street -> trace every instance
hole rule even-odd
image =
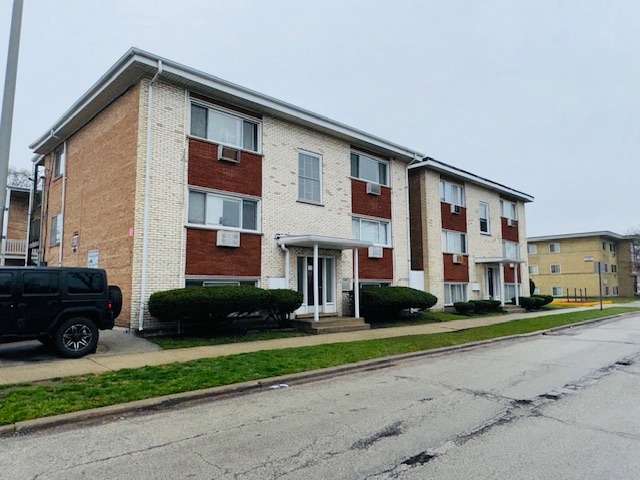
[[[347,375],[312,383],[288,386],[253,394],[110,421],[95,425],[80,425],[0,439],[0,477],[10,479],[306,479],[640,479],[640,315],[591,325],[413,359],[379,370]]]

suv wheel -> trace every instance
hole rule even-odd
[[[88,319],[83,317],[76,317],[68,320],[62,323],[54,334],[54,343],[57,351],[63,356],[70,358],[78,358],[94,351],[98,341],[98,329],[95,323]]]

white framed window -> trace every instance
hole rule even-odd
[[[503,257],[509,259],[520,259],[519,244],[515,242],[503,241]]]
[[[389,163],[385,161],[377,159],[367,155],[356,152],[351,152],[351,176],[356,178],[386,186],[389,186]]]
[[[228,229],[259,231],[259,201],[230,195],[189,190],[188,223],[216,227],[224,227]]]
[[[608,264],[604,263],[602,263],[602,273],[608,273]]]
[[[490,234],[490,208],[488,204],[480,201],[479,209],[480,232],[486,234]]]
[[[549,246],[549,253],[559,253],[560,251],[560,243],[550,243]]]
[[[550,267],[550,273],[553,274],[560,274],[562,273],[561,266],[560,264],[551,264]]]
[[[453,231],[443,230],[442,233],[442,248],[444,253],[463,254],[467,254],[467,237],[465,233],[457,232]]]
[[[458,302],[466,302],[468,299],[468,284],[464,283],[444,283],[445,297],[445,305],[452,305]]]
[[[322,204],[322,157],[318,155],[307,152],[299,151],[298,156],[298,200],[318,204]]]
[[[612,291],[614,296],[618,296],[619,294],[619,287],[615,286],[613,288],[612,286]]]
[[[517,214],[516,203],[506,200],[501,199],[501,217],[509,219],[516,221],[517,219]]]
[[[354,239],[359,240],[372,242],[375,245],[390,247],[391,245],[391,226],[389,221],[369,219],[357,217],[352,217],[352,234]]]
[[[556,297],[563,296],[563,287],[555,286],[553,287],[552,288],[552,296]]]
[[[196,287],[235,286],[257,286],[257,279],[237,278],[220,278],[205,277],[201,278],[189,278],[185,279],[185,288]]]
[[[64,174],[66,159],[65,144],[63,143],[54,149],[53,156],[53,177],[56,178]]]
[[[198,103],[191,103],[191,110],[190,134],[195,137],[206,139],[220,144],[255,152],[260,152],[260,122],[235,112],[214,108]]]
[[[528,270],[529,274],[532,275],[538,275],[539,273],[539,269],[538,265],[529,265]]]
[[[610,252],[614,252],[614,254],[616,250],[615,245],[616,244],[610,243],[609,246],[609,250]]]
[[[515,299],[516,293],[516,287],[517,289],[519,298],[521,295],[522,297],[522,291],[521,284],[509,283],[505,283],[505,299],[506,301],[510,301],[511,299]]]
[[[540,289],[539,287],[535,287],[534,291],[534,295],[540,295]]]
[[[63,219],[62,214],[57,214],[52,217],[51,221],[50,244],[51,246],[60,245],[62,237],[62,233]]]
[[[607,286],[605,288],[605,296],[610,296],[610,288],[611,287]]]
[[[606,252],[607,248],[607,242],[604,242],[603,240],[602,245],[602,250],[605,250]]]
[[[616,273],[618,272],[617,265],[613,264],[611,264],[611,273]]]
[[[527,246],[527,250],[528,254],[537,254],[537,245],[535,244],[528,244]]]
[[[440,198],[441,202],[447,203],[463,207],[465,206],[464,186],[450,182],[445,180],[440,180]]]

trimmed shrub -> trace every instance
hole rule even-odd
[[[471,300],[467,303],[469,303],[473,304],[475,313],[481,314],[486,313],[488,312],[491,305],[488,301],[482,300]]]
[[[399,314],[401,310],[412,308],[423,310],[431,307],[437,303],[437,298],[430,293],[408,287],[381,287],[377,288],[364,288],[360,290],[360,310],[362,315],[368,320],[389,319]]]
[[[501,311],[501,302],[497,300],[487,300],[485,301],[489,303],[489,306],[488,311],[491,312],[497,312]]]
[[[550,295],[532,295],[532,298],[539,298],[543,299],[544,303],[542,303],[542,306],[544,306],[549,304],[553,301],[554,297]]]
[[[538,308],[543,304],[541,303],[545,300],[534,298],[536,297],[519,297],[519,305],[527,310],[534,310]],[[513,300],[514,300],[515,303],[515,297]]]
[[[474,303],[468,302],[455,302],[453,305],[458,313],[465,315],[469,315],[470,314],[474,311],[475,307]]]
[[[265,309],[269,318],[276,320],[280,326],[289,326],[289,315],[296,310],[302,305],[304,298],[303,293],[287,289],[274,289],[272,290],[266,290],[266,302]]]

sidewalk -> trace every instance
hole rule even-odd
[[[600,308],[596,306],[553,310],[542,312],[514,314],[466,319],[412,326],[374,329],[361,331],[298,337],[221,345],[157,351],[109,356],[99,356],[91,355],[76,360],[61,359],[43,363],[0,368],[0,385],[25,382],[30,382],[92,373],[96,374],[123,369],[182,362],[203,358],[211,358],[251,352],[357,341],[449,332],[509,322],[518,319],[539,317]],[[640,302],[633,302],[628,304],[606,305],[605,309],[617,306],[628,306],[640,308]]]

